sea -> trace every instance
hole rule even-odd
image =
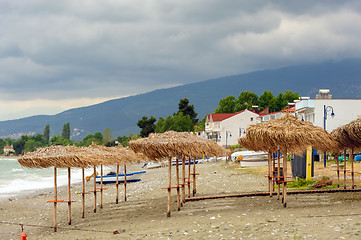
[[[34,168],[27,168],[23,167],[18,163],[17,158],[13,157],[0,157],[0,199],[14,197],[18,196],[22,194],[27,193],[34,192],[41,189],[54,188],[54,177],[53,179],[54,172],[53,168],[40,169]],[[62,169],[57,169],[57,184],[59,187],[62,186],[67,185],[67,169]],[[81,169],[75,169],[71,168],[71,183],[80,183],[82,178]],[[86,169],[85,174],[87,176],[92,174],[92,169]]]

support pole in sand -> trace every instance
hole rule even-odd
[[[344,150],[344,189],[346,189],[346,159],[347,153],[346,155],[346,150]]]
[[[277,171],[278,175],[277,173],[277,184],[278,188],[277,195],[277,200],[281,199],[280,198],[280,188],[281,174],[280,167],[281,169],[280,160],[280,152],[278,149],[277,156],[278,167]]]
[[[352,189],[356,188],[355,187],[354,180],[354,158],[353,156],[354,150],[352,147],[349,158],[351,163],[351,168],[352,184]]]
[[[168,202],[167,217],[170,217],[171,215],[171,173],[172,161],[171,163],[172,159],[171,154],[169,154],[168,169],[168,175],[169,179],[168,186]]]
[[[55,165],[54,170],[54,232],[57,232],[57,169]]]
[[[188,183],[187,181],[188,185],[188,198],[192,197],[191,196],[191,157],[188,157]]]
[[[117,164],[116,171],[116,204],[118,204],[119,196],[119,164]]]
[[[127,173],[126,164],[124,164],[124,201],[127,201],[127,188],[126,190],[127,182]]]
[[[71,186],[71,170],[69,166],[68,168],[68,225],[71,225],[71,188],[70,190]]]
[[[85,216],[85,175],[84,168],[82,168],[82,218],[86,217]]]
[[[194,157],[193,164],[193,196],[195,196],[196,192],[196,159],[195,161],[196,157]]]
[[[286,199],[287,195],[287,149],[284,149],[283,154],[283,190],[283,195],[282,193],[283,199],[283,204],[285,208],[287,207],[287,203]]]
[[[100,196],[101,194],[100,199],[100,207],[102,210],[103,206],[103,165],[101,165],[100,176]]]
[[[339,162],[338,153],[335,154],[335,155],[337,167],[337,186],[339,189],[340,185],[340,175],[339,166]]]
[[[270,197],[272,197],[272,179],[271,175],[272,171],[271,172],[272,162],[272,157],[271,152],[269,149],[268,156],[268,179],[269,189]]]
[[[180,211],[181,205],[182,205],[180,199],[180,192],[179,177],[179,167],[178,158],[176,158],[176,171],[177,187],[177,203],[178,211]]]
[[[94,213],[96,213],[96,195],[97,191],[96,186],[96,166],[94,166],[94,171],[93,175],[94,179]]]
[[[275,168],[276,170],[275,165],[276,160],[275,153],[272,153],[272,162],[273,160],[272,169],[272,191],[275,192],[275,177],[274,179],[275,173]]]
[[[185,170],[185,156],[183,156],[182,159],[182,179],[183,177],[182,186],[182,201],[184,205],[185,202],[185,180],[186,178],[185,173],[186,175]]]

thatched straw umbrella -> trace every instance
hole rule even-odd
[[[91,162],[90,163],[91,156],[87,153],[84,152],[73,146],[51,146],[44,148],[40,148],[33,152],[28,153],[18,159],[19,164],[24,167],[33,168],[41,168],[54,167],[54,199],[47,202],[54,202],[54,231],[57,231],[56,211],[58,202],[67,202],[69,211],[68,216],[68,224],[71,225],[71,203],[74,201],[71,201],[70,188],[70,167],[84,168],[90,166]],[[57,168],[68,168],[68,201],[60,200],[57,199]]]
[[[239,139],[239,144],[251,150],[275,152],[279,149],[283,154],[283,181],[277,181],[283,183],[283,190],[282,200],[285,208],[286,207],[287,167],[287,153],[294,153],[298,154],[304,152],[308,146],[311,146],[317,150],[325,152],[333,149],[335,145],[335,140],[328,132],[321,128],[313,125],[309,122],[299,120],[295,117],[289,114],[287,114],[279,119],[275,119],[265,123],[252,125],[247,128],[247,135]],[[280,177],[280,173],[278,173],[278,177]],[[269,177],[271,174],[269,171]]]
[[[168,187],[164,188],[168,190],[168,203],[167,216],[170,217],[171,191],[172,188],[177,188],[177,197],[178,211],[180,208],[179,183],[179,173],[178,164],[176,168],[177,172],[177,187],[171,187],[171,174],[172,156],[178,157],[182,157],[183,175],[183,191],[184,193],[185,177],[185,156],[193,157],[213,154],[217,156],[224,154],[226,150],[222,148],[211,140],[205,140],[187,132],[181,132],[169,131],[161,134],[155,133],[151,134],[146,138],[136,140],[129,143],[130,147],[136,152],[142,153],[150,159],[158,161],[167,157],[169,162],[168,167]]]
[[[355,187],[354,182],[354,165],[353,160],[354,150],[361,149],[361,118],[359,117],[358,119],[354,120],[349,123],[339,127],[332,131],[331,134],[336,138],[338,143],[336,146],[337,147],[336,154],[337,169],[338,179],[338,187],[339,185],[339,163],[337,155],[339,151],[343,151],[344,155],[344,187],[346,190],[346,152],[349,148],[350,157],[349,157],[351,164],[352,186],[352,190]]]

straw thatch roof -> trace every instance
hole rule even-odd
[[[298,153],[304,152],[308,146],[311,146],[317,150],[322,151],[328,151],[334,148],[336,141],[328,132],[321,128],[315,126],[311,123],[306,121],[301,121],[289,114],[287,114],[279,119],[275,119],[268,122],[249,126],[246,131],[247,135],[239,139],[239,144],[244,147],[250,150],[261,151],[266,151],[270,150],[274,152],[280,147],[281,151],[287,150],[287,152]]]
[[[337,146],[337,150],[342,150],[350,148],[357,149],[361,149],[361,118],[359,117],[358,119],[354,120],[349,123],[339,127],[332,131],[331,134],[332,135],[336,138],[339,144]]]
[[[167,157],[171,154],[173,156],[183,156],[181,155],[189,156],[200,157],[204,155],[209,156],[209,155],[220,156],[226,153],[228,151],[211,140],[204,139],[187,132],[181,132],[169,131],[164,133],[152,133],[146,138],[135,140],[129,143],[130,147],[136,152],[142,153],[151,159],[156,160],[162,159]]]
[[[65,146],[53,146],[42,148],[38,148],[36,151],[28,153],[17,159],[22,166],[30,168],[45,168],[55,166],[59,168],[76,167],[81,168],[85,168],[97,165],[111,165],[135,162],[138,162],[144,158],[142,155],[136,154],[131,150],[120,147],[111,147],[109,148],[104,146],[92,144],[91,146],[87,147]]]

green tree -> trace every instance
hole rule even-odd
[[[108,128],[104,130],[104,143],[107,143],[105,144],[112,142],[113,140],[112,132],[110,128]]]
[[[253,105],[258,105],[258,95],[251,91],[244,91],[242,92],[241,92],[235,104],[235,112],[236,112],[247,109],[251,109]]]
[[[154,129],[155,127],[154,123],[156,122],[156,118],[152,116],[148,119],[148,117],[147,116],[143,116],[142,119],[137,122],[137,125],[140,129],[141,127],[140,136],[143,137],[148,137],[150,133],[156,132],[155,131]]]
[[[69,122],[63,125],[62,136],[64,139],[70,139],[70,124]]]
[[[235,97],[232,95],[220,100],[219,102],[219,106],[217,108],[214,112],[217,113],[234,113],[235,111]]]
[[[80,146],[88,146],[92,144],[93,142],[97,144],[103,144],[104,140],[103,140],[104,138],[102,133],[98,132],[97,131],[94,135],[90,134],[87,135],[80,144]]]
[[[37,141],[33,139],[30,139],[25,143],[23,152],[25,153],[35,151],[36,149],[37,148],[42,146],[42,142]]]
[[[50,126],[51,125],[47,124],[44,129],[43,138],[43,140],[45,144],[49,144],[50,136]]]
[[[16,154],[18,155],[23,153],[26,141],[24,139],[22,135],[22,138],[21,138],[17,140],[13,143],[13,148]]]
[[[182,112],[178,113],[180,114],[169,115],[166,119],[160,118],[159,119],[156,124],[155,127],[156,132],[161,133],[171,130],[175,131],[182,132],[188,131],[189,132],[194,130],[194,124],[192,120],[189,115],[184,116]]]
[[[196,113],[194,109],[194,105],[189,105],[189,99],[186,98],[182,99],[181,99],[178,105],[178,110],[177,114],[182,113],[184,117],[188,115],[192,121],[194,125],[198,122],[198,119],[196,118],[198,114]]]
[[[276,100],[272,92],[270,91],[264,91],[264,92],[259,98],[259,103],[258,101],[259,107],[259,108],[261,111],[268,107],[269,107],[271,112],[274,111],[275,105],[275,100]]]

